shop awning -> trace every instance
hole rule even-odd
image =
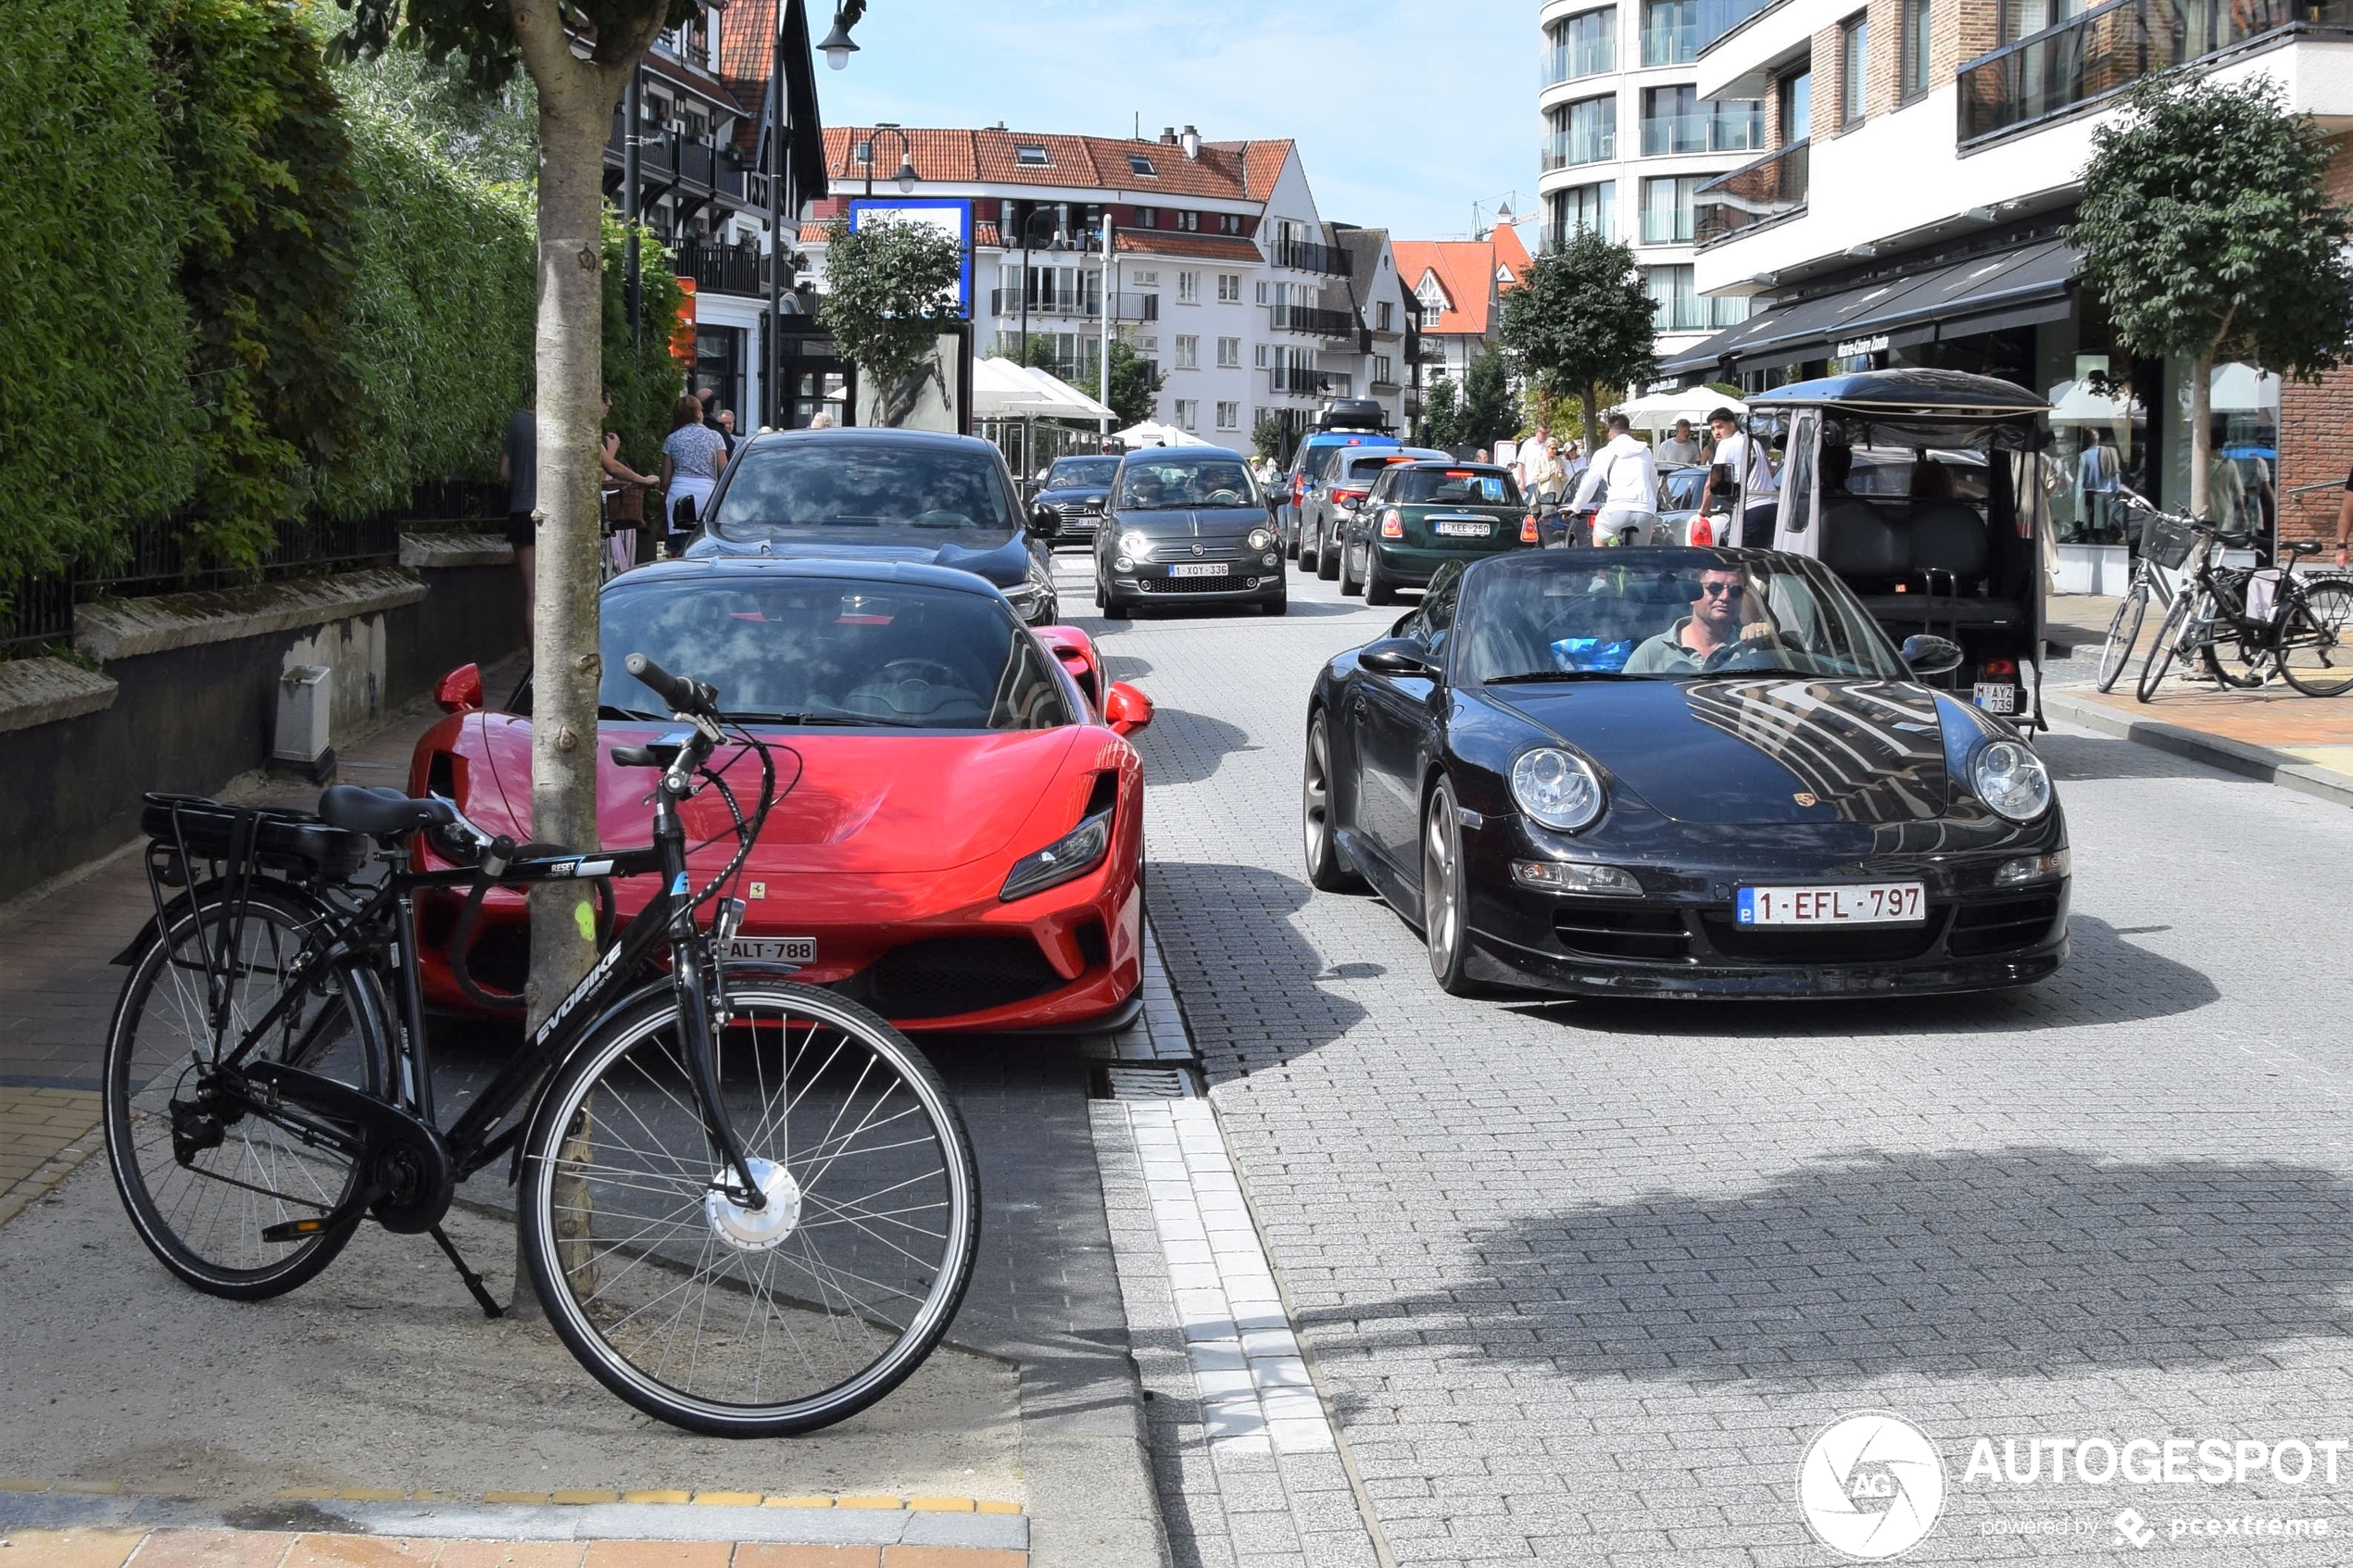
[[[1672,376],[1713,370],[1728,357],[1738,369],[1753,370],[1943,339],[1957,338],[2064,318],[2072,307],[2068,295],[2079,255],[2060,240],[2048,240],[2010,250],[1972,257],[1776,307],[1660,364],[1660,373]]]

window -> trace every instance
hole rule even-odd
[[[1136,227],[1143,229],[1155,229],[1158,225],[1159,209],[1152,207],[1139,207],[1134,209],[1134,222]]]
[[[1239,403],[1236,401],[1218,401],[1215,406],[1216,429],[1223,431],[1234,431],[1239,429]]]
[[[1811,112],[1810,107],[1811,73],[1810,69],[1780,77],[1775,85],[1780,145],[1810,139]]]
[[[1868,72],[1868,14],[1859,13],[1842,24],[1840,44],[1839,107],[1842,129],[1860,123],[1866,116]]]
[[[1156,335],[1139,337],[1137,345],[1139,352],[1146,354],[1157,354],[1159,346],[1159,341]]]
[[[1174,403],[1176,425],[1189,432],[1198,430],[1198,399],[1176,399]]]
[[[1550,139],[1544,150],[1542,167],[1548,169],[1587,163],[1610,161],[1615,158],[1616,99],[1614,94],[1587,99],[1548,111]]]
[[[1140,176],[1156,178],[1156,171],[1149,157],[1139,154],[1131,154],[1128,158],[1131,172]]]
[[[1020,145],[1015,148],[1016,163],[1026,167],[1051,167],[1051,160],[1046,148],[1041,145]]]
[[[1371,381],[1377,383],[1394,383],[1392,357],[1386,355],[1374,355],[1371,359]]]
[[[1574,15],[1546,29],[1547,47],[1543,82],[1547,85],[1607,73],[1615,69],[1615,42],[1617,30],[1616,7],[1605,6]]]
[[[1243,231],[1243,220],[1241,214],[1218,214],[1218,229],[1220,232],[1231,235],[1240,235]]]
[[[1924,94],[1928,89],[1931,7],[1931,0],[1899,0],[1900,42],[1899,94],[1902,101],[1908,102]]]
[[[1383,301],[1377,304],[1377,330],[1385,332],[1393,331],[1394,307],[1392,302]]]
[[[1189,232],[1197,232],[1200,225],[1200,213],[1194,210],[1179,210],[1173,214],[1173,226],[1177,230]]]
[[[1698,101],[1694,87],[1687,85],[1647,89],[1642,95],[1642,156],[1652,157],[1709,152],[1762,151],[1766,145],[1762,100]]]
[[[1217,366],[1222,369],[1232,369],[1240,368],[1240,338],[1229,336],[1220,336],[1217,341]]]
[[[1690,264],[1649,267],[1645,269],[1647,292],[1655,307],[1655,325],[1662,332],[1699,330],[1706,325],[1705,303],[1695,295],[1693,268]]]
[[[853,144],[851,150],[851,160],[853,164],[870,166],[874,162],[872,140],[862,140]]]
[[[1174,337],[1174,364],[1176,369],[1185,370],[1198,369],[1198,335],[1178,334]]]
[[[1566,245],[1577,232],[1591,232],[1604,239],[1615,239],[1615,182],[1604,182],[1554,192],[1549,195],[1552,244],[1556,247]]]
[[[1685,64],[1695,59],[1699,43],[1698,0],[1645,0],[1642,9],[1642,65],[1646,68]]]
[[[1425,323],[1433,323],[1448,307],[1448,297],[1434,272],[1426,273],[1416,292]]]
[[[1254,345],[1254,353],[1255,368],[1262,369],[1268,368],[1270,362],[1269,356],[1269,345],[1262,343]]]
[[[1691,176],[1643,180],[1642,183],[1642,240],[1644,245],[1688,244],[1693,238],[1693,195],[1699,186],[1713,176]]]
[[[1270,285],[1269,281],[1258,280],[1255,286],[1256,303],[1261,306],[1268,305],[1271,301]]]
[[[1220,303],[1240,303],[1242,296],[1241,285],[1242,280],[1239,274],[1220,273],[1217,277],[1217,298]]]
[[[1179,303],[1199,304],[1199,282],[1201,274],[1197,271],[1181,270],[1176,273],[1176,296]]]

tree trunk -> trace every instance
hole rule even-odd
[[[1594,383],[1586,381],[1580,387],[1579,394],[1582,416],[1584,450],[1589,459],[1599,445],[1597,395]]]
[[[2213,360],[2211,353],[2196,358],[2191,368],[2192,380],[2189,420],[2191,429],[2189,515],[2202,519],[2207,518],[2210,496],[2210,473],[2212,458],[2210,419],[2210,395]],[[2227,526],[2229,520],[2216,520]]]

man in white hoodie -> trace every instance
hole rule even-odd
[[[1571,510],[1580,510],[1599,498],[1600,508],[1591,540],[1597,545],[1617,542],[1626,529],[1635,529],[1632,538],[1642,541],[1658,521],[1656,508],[1659,491],[1655,459],[1648,445],[1632,436],[1629,419],[1620,413],[1608,419],[1609,440],[1594,453],[1579,486]]]

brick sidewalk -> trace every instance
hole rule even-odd
[[[220,1530],[134,1530],[18,1531],[0,1540],[9,1561],[33,1568],[1022,1568],[1026,1552],[939,1546],[851,1546],[626,1540],[521,1542]]]
[[[2308,698],[2279,682],[2257,690],[2223,690],[2170,681],[2152,702],[2143,705],[2124,687],[2105,695],[2087,689],[2068,691],[2066,696],[2108,710],[2132,722],[2151,722],[2274,752],[2344,778],[2353,785],[2353,694],[2345,698]]]

